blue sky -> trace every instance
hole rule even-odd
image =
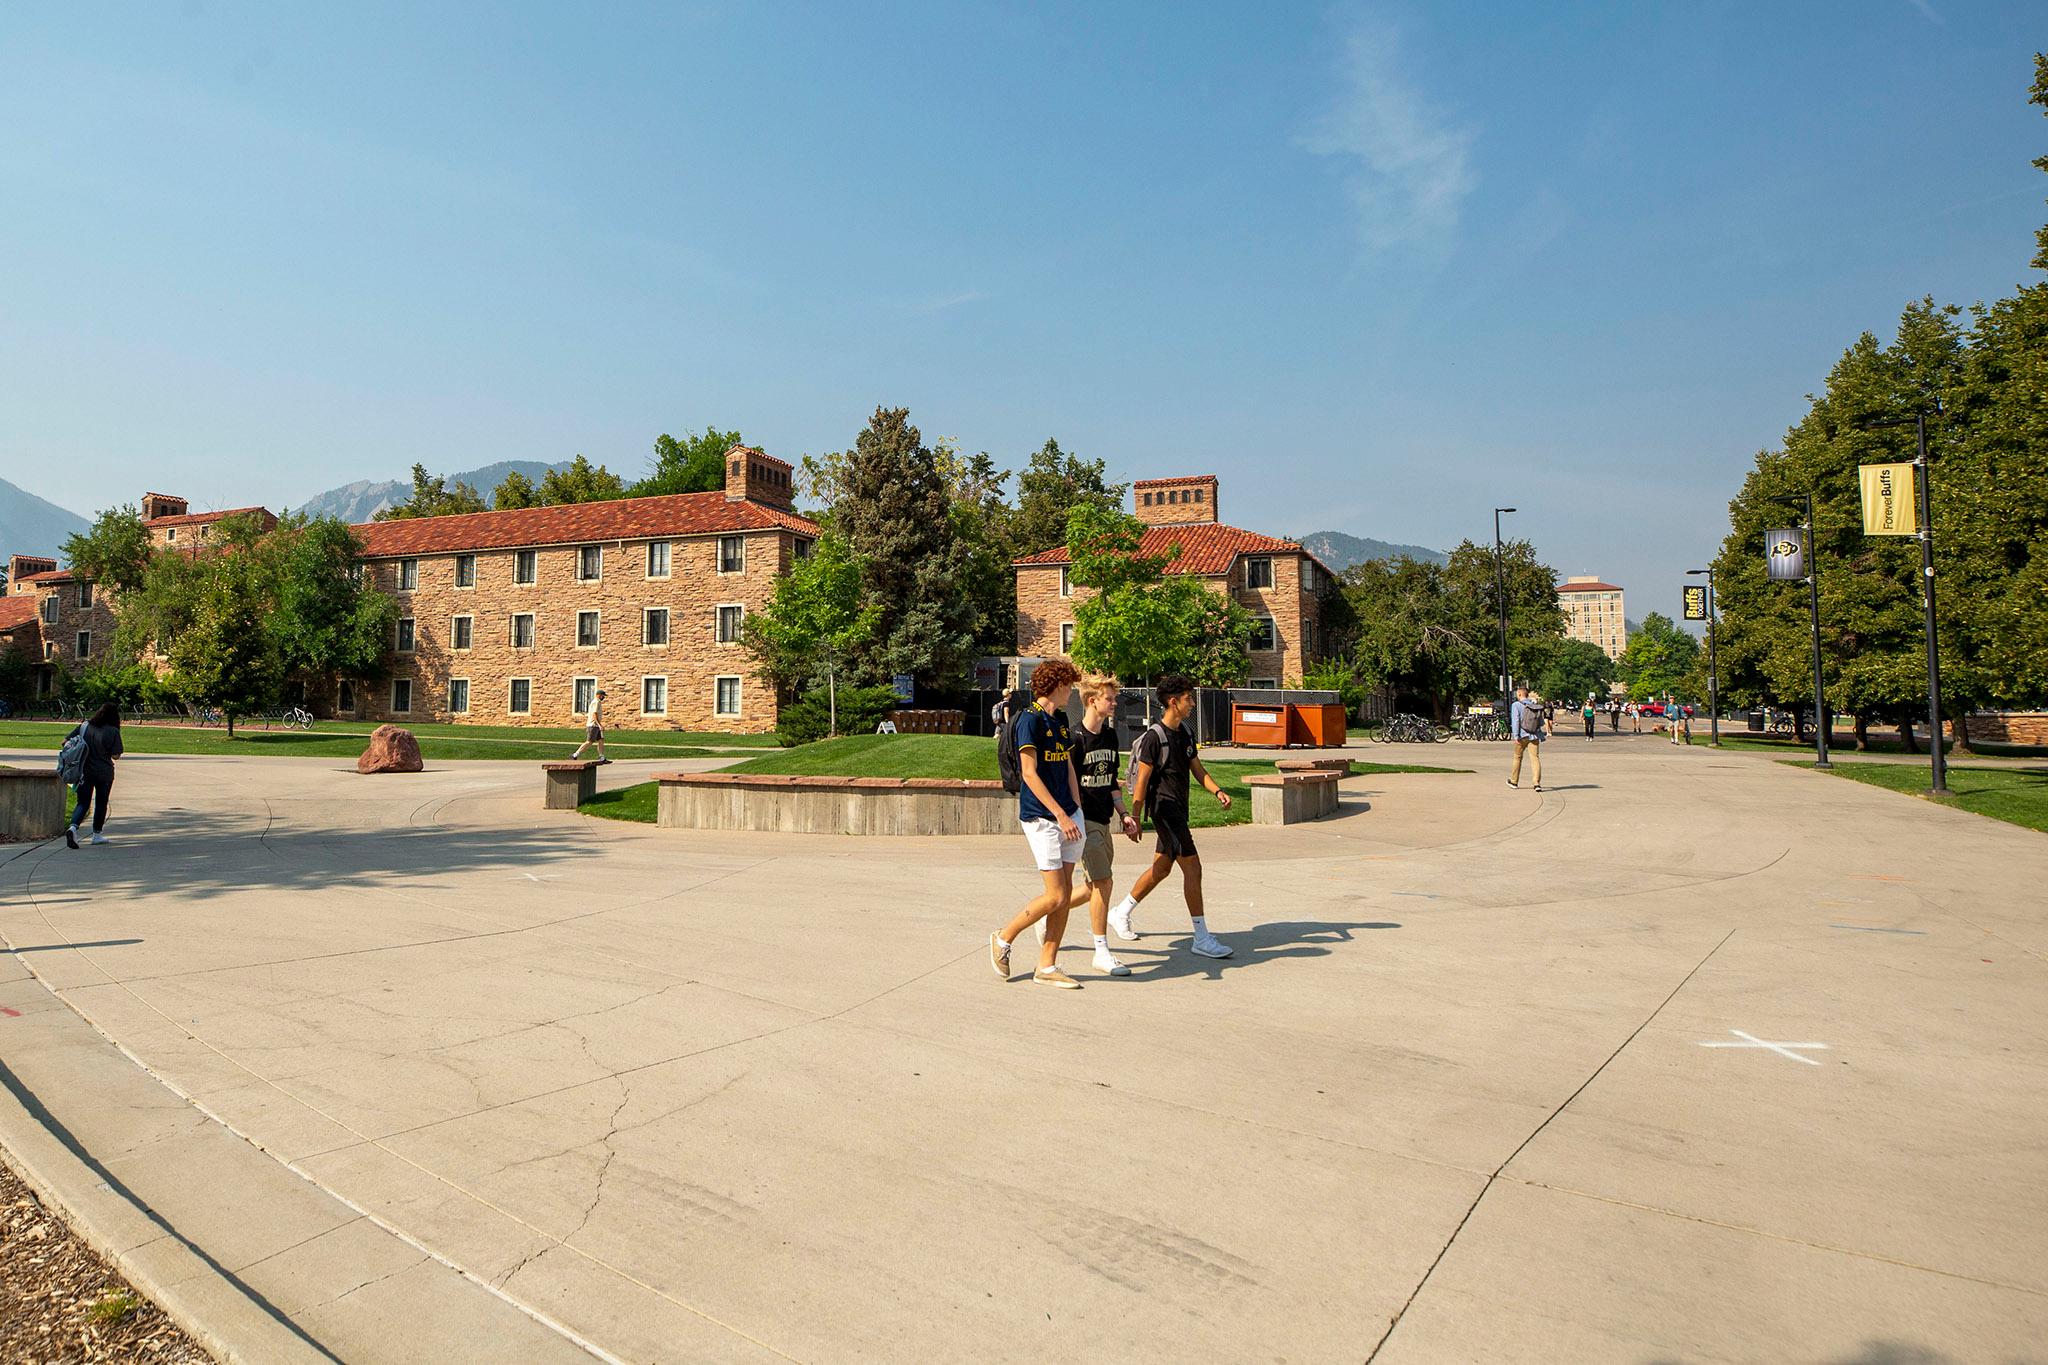
[[[1787,5],[1034,5],[280,6],[188,3],[10,7],[0,18],[0,475],[81,512],[162,489],[205,505],[286,504],[352,479],[579,453],[637,473],[656,433],[719,424],[787,458],[845,447],[878,402],[1015,467],[1050,434],[1124,478],[1215,472],[1227,521],[1275,533],[1330,529],[1441,546],[1487,535],[1496,502],[1561,574],[1596,572],[1628,587],[1631,615],[1676,608],[1683,570],[1706,561],[1752,453],[1776,442],[1845,345],[1923,293],[1965,304],[2022,283],[2048,183],[2028,162],[2048,146],[2048,127],[2025,102],[2039,9],[1941,0]]]

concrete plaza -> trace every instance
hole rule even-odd
[[[1767,759],[1605,735],[1552,741],[1544,794],[1505,787],[1505,746],[1457,743],[1385,754],[1479,772],[1352,778],[1343,816],[1311,826],[1202,831],[1213,927],[1239,950],[1224,963],[1190,956],[1176,887],[1141,908],[1130,979],[1100,980],[1070,947],[1078,993],[995,979],[983,942],[1035,886],[1019,840],[689,834],[542,812],[534,765],[479,761],[409,776],[360,777],[337,760],[124,759],[106,848],[0,847],[0,1143],[128,1269],[223,1352],[254,1360],[1170,1359],[1922,1362],[2048,1359],[2048,837]]]

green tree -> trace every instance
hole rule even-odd
[[[952,497],[936,456],[908,420],[908,409],[878,409],[843,460],[842,496],[833,511],[833,524],[862,563],[866,598],[880,609],[874,638],[856,651],[852,661],[864,683],[906,673],[927,686],[953,687],[966,676],[973,658],[978,625],[974,601],[957,588],[969,571],[967,547],[960,542],[951,513]]]
[[[204,579],[193,616],[170,646],[171,686],[189,705],[218,707],[226,719],[228,738],[233,738],[236,717],[276,705],[283,681],[282,657],[270,627],[271,598],[263,567],[253,555],[217,552],[201,560]]]
[[[484,501],[475,488],[457,481],[450,487],[445,476],[430,476],[423,465],[414,464],[412,474],[412,493],[407,501],[379,511],[374,519],[379,521],[466,513],[486,510]]]
[[[724,456],[735,446],[745,444],[739,430],[721,431],[708,425],[701,435],[687,436],[680,441],[665,432],[654,441],[654,459],[648,474],[632,487],[632,497],[716,491],[725,488]]]
[[[974,648],[979,654],[1004,655],[1014,650],[1017,631],[1014,560],[1020,555],[1013,536],[1015,514],[1002,495],[1009,473],[998,468],[986,452],[963,456],[951,441],[940,441],[933,450],[948,491],[954,536],[963,551],[963,570],[957,587],[972,603],[975,622]]]
[[[73,572],[118,595],[131,592],[140,586],[153,551],[150,535],[133,505],[125,505],[102,511],[88,530],[68,536],[62,546],[62,556]]]
[[[1660,613],[1652,612],[1646,616],[1639,630],[1631,635],[1620,666],[1620,676],[1627,685],[1631,699],[1641,701],[1686,692],[1689,676],[1695,671],[1701,649],[1700,641]]]
[[[1073,660],[1079,667],[1145,683],[1167,672],[1181,672],[1202,687],[1240,684],[1249,670],[1249,643],[1257,625],[1249,612],[1226,594],[1214,591],[1192,576],[1167,572],[1180,550],[1149,554],[1142,549],[1143,523],[1113,506],[1086,499],[1071,508],[1067,541],[1070,582],[1088,592],[1076,594]]]
[[[1018,494],[1011,536],[1014,553],[1019,557],[1052,549],[1067,542],[1070,512],[1083,504],[1109,511],[1120,510],[1127,486],[1107,482],[1104,460],[1083,460],[1062,450],[1056,440],[1049,438],[1017,476]]]
[[[863,566],[842,535],[827,529],[806,557],[797,560],[775,583],[767,606],[749,616],[743,646],[761,663],[763,672],[787,696],[836,685],[837,664],[861,654],[874,638],[881,618],[880,607],[865,597]]]
[[[602,465],[593,465],[579,452],[567,468],[550,469],[543,477],[538,489],[539,500],[542,505],[560,505],[615,500],[628,496],[623,481]]]
[[[398,614],[396,603],[370,583],[362,570],[363,545],[345,523],[330,517],[307,520],[295,517],[281,523],[263,539],[262,551],[270,571],[272,600],[266,617],[284,673],[310,685],[334,676],[361,678],[377,676]]]
[[[1539,690],[1545,698],[1576,701],[1591,695],[1605,701],[1616,674],[1615,662],[1598,646],[1584,640],[1566,639],[1559,643],[1539,679]]]
[[[491,500],[492,510],[503,510],[528,508],[542,505],[539,491],[528,476],[517,470],[511,470],[494,491]]]

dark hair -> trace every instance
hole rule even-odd
[[[99,707],[90,718],[88,723],[94,726],[104,728],[119,728],[121,721],[119,708],[115,703],[109,702]]]
[[[1160,677],[1155,683],[1155,693],[1157,702],[1162,709],[1176,697],[1194,691],[1193,685],[1185,676],[1178,674],[1168,674]]]
[[[1079,671],[1065,659],[1052,659],[1039,664],[1033,672],[1030,684],[1034,697],[1042,699],[1049,696],[1063,685],[1071,685],[1079,680]]]

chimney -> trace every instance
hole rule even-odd
[[[188,501],[182,498],[152,492],[144,494],[141,505],[141,519],[146,522],[162,517],[187,515],[188,511]]]
[[[54,559],[16,554],[9,557],[7,575],[8,580],[7,589],[10,595],[27,593],[34,590],[23,584],[21,580],[27,576],[39,573],[53,571],[58,567]]]
[[[758,449],[735,445],[726,454],[726,501],[748,501],[792,511],[794,494],[793,468],[789,463],[767,455]]]
[[[1219,520],[1217,500],[1218,480],[1212,475],[1140,480],[1133,485],[1134,513],[1146,525],[1170,525],[1212,523]]]

